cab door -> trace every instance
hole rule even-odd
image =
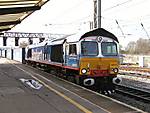
[[[78,63],[77,50],[77,44],[75,43],[71,43],[73,44],[68,44],[68,46],[67,57],[65,58],[67,58],[66,61],[67,66],[76,67],[78,67]]]

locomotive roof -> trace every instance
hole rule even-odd
[[[81,36],[80,40],[86,37],[91,36],[102,36],[110,38],[118,42],[119,42],[117,37],[113,34],[106,30],[102,28],[98,28],[96,29],[95,29],[91,31],[87,32],[83,35]]]
[[[81,33],[81,32],[77,34],[71,35],[66,38],[67,40],[67,42],[74,42],[79,41],[84,38],[86,37],[95,36],[101,36],[109,38],[114,40],[118,42],[119,42],[117,37],[113,34],[106,30],[102,28],[98,28],[91,31],[87,32],[82,33],[84,32]]]
[[[102,28],[99,28],[95,29],[91,31],[84,33],[86,32],[83,33],[79,32],[81,33],[71,35],[69,36],[58,39],[50,40],[52,41],[45,40],[44,42],[40,43],[39,43],[35,45],[34,44],[29,46],[29,48],[37,47],[44,46],[47,42],[48,46],[50,44],[51,45],[55,44],[53,45],[57,44],[61,44],[65,42],[65,41],[70,43],[71,42],[75,42],[79,41],[84,38],[86,37],[95,36],[101,36],[109,38],[114,40],[118,42],[119,42],[116,36],[108,31]]]

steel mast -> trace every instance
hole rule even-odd
[[[101,28],[101,0],[94,0],[94,28]]]

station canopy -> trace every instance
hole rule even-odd
[[[15,26],[16,25],[21,23],[21,21],[27,17],[35,11],[40,9],[42,5],[43,5],[50,0],[0,0],[0,32],[9,30]]]

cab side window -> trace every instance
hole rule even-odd
[[[32,56],[32,49],[29,49],[27,52],[27,58],[31,58]]]
[[[70,45],[69,46],[69,54],[70,56],[77,55],[77,53],[76,44],[72,44]]]

